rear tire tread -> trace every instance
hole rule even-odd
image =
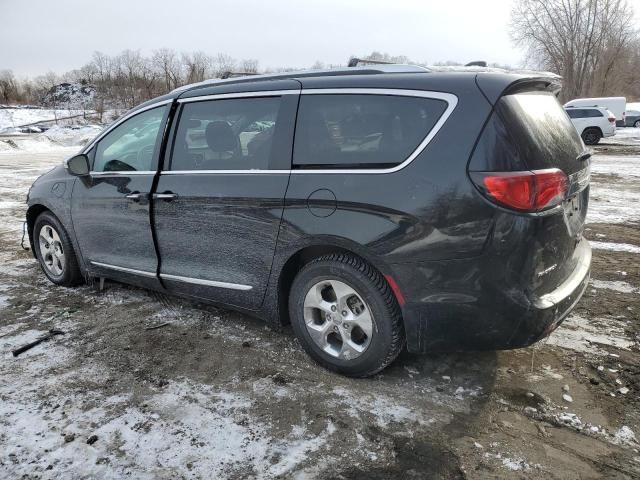
[[[391,328],[391,342],[384,357],[379,360],[374,366],[364,372],[354,374],[342,373],[349,376],[360,378],[369,377],[379,373],[396,359],[405,345],[404,327],[400,308],[393,292],[382,275],[368,263],[353,255],[342,253],[330,253],[317,258],[304,265],[298,274],[315,265],[324,262],[332,263],[337,262],[355,269],[366,277],[381,296],[386,307]],[[322,366],[330,370],[335,370],[334,366],[319,359]]]

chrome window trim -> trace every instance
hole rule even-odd
[[[92,171],[90,173],[91,176],[120,176],[141,175],[156,175],[156,170],[150,171],[133,171],[104,171],[100,172]]]
[[[251,290],[253,287],[249,285],[238,284],[226,282],[207,280],[181,276],[169,274],[165,274],[161,273],[160,276],[162,279],[207,286],[217,287],[221,288],[245,291]]]
[[[358,88],[319,88],[304,90],[290,90],[259,92],[245,92],[205,96],[177,100],[181,102],[204,100],[213,100],[223,98],[235,98],[265,96],[278,96],[284,94],[316,95],[321,94],[331,95],[338,94],[361,94],[407,96],[436,99],[445,101],[447,105],[446,109],[430,131],[416,148],[404,161],[393,167],[381,169],[369,168],[339,169],[310,169],[268,170],[261,169],[243,170],[161,170],[161,175],[214,174],[360,174],[384,174],[397,172],[410,164],[427,146],[440,130],[451,115],[458,103],[458,98],[455,94],[431,91],[400,89]]]
[[[436,99],[447,102],[447,107],[433,127],[417,147],[404,161],[393,167],[380,169],[292,169],[291,174],[315,174],[319,173],[324,174],[349,174],[353,173],[382,174],[393,173],[403,169],[413,161],[427,146],[436,135],[450,116],[457,105],[458,99],[456,95],[449,93],[430,91],[399,89],[357,88],[336,88],[334,89],[317,89],[301,90],[303,95],[325,94],[325,95],[348,94],[365,94],[378,95],[407,96]]]
[[[178,175],[201,174],[249,174],[253,173],[262,174],[290,174],[292,170],[276,170],[252,169],[250,170],[186,170],[164,171],[161,172],[161,175]]]
[[[298,89],[289,89],[285,90],[261,91],[240,92],[219,94],[182,98],[177,99],[178,103],[187,103],[210,100],[231,99],[244,98],[263,97],[289,95],[298,95],[301,91]]]
[[[113,270],[139,275],[147,277],[156,277],[156,272],[150,272],[139,270],[103,263],[94,261],[90,261],[91,264],[95,266]]]

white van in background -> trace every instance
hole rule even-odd
[[[616,126],[625,126],[626,97],[597,97],[595,98],[584,98],[571,100],[564,105],[564,107],[598,107],[607,109],[615,115],[616,119]]]

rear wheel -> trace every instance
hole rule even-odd
[[[634,123],[634,127],[636,128],[640,128],[640,120],[636,120]]]
[[[390,288],[382,276],[368,264],[355,256],[344,254],[329,254],[312,261],[299,272],[293,283],[290,295],[289,308],[292,325],[297,337],[308,354],[321,365],[330,370],[350,376],[365,377],[377,373],[393,361],[404,347],[404,334],[400,309]]]
[[[582,138],[585,144],[590,145],[594,145],[598,143],[602,137],[602,136],[599,130],[595,128],[589,128],[584,130],[582,134]]]
[[[63,286],[74,286],[82,283],[82,277],[71,241],[66,231],[57,218],[49,212],[44,212],[38,216],[34,225],[33,236],[35,252],[44,273],[55,284]]]

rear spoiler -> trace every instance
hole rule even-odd
[[[543,76],[537,77],[517,77],[513,75],[509,75],[486,73],[476,75],[476,84],[491,104],[495,104],[499,98],[505,95],[513,94],[528,91],[545,91],[550,92],[557,96],[562,86],[561,81],[561,77]],[[496,78],[498,77],[509,77],[507,78]]]

